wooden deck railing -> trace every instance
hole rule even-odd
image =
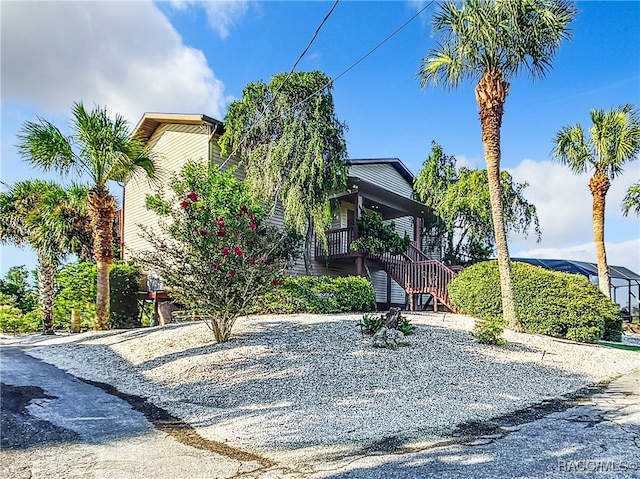
[[[327,257],[330,259],[338,259],[357,256],[356,252],[351,250],[350,247],[351,243],[356,239],[356,232],[355,227],[351,226],[345,228],[335,229],[327,231],[327,241],[328,251],[325,251],[322,244],[318,241],[316,241],[315,250],[315,255],[316,259],[323,259]]]
[[[448,296],[447,287],[450,281],[456,276],[457,272],[440,262],[435,260],[415,261],[407,261],[405,257],[394,256],[387,254],[378,259],[387,273],[409,294],[423,294],[427,293],[432,295],[452,310],[454,309]]]
[[[429,259],[416,243],[412,241],[406,253],[398,255],[387,254],[370,259],[378,262],[387,273],[409,294],[430,294],[453,311],[453,306],[448,298],[447,288],[448,284],[462,268],[458,267],[449,267],[438,261]],[[328,249],[326,253],[321,243],[316,242],[315,253],[316,259],[323,260],[327,257],[331,260],[356,257],[358,253],[350,249],[351,242],[356,239],[356,228],[352,226],[344,228],[327,231]]]

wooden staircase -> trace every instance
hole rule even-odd
[[[439,261],[430,259],[412,242],[407,252],[401,255],[393,255],[387,254],[374,258],[391,277],[395,281],[410,295],[410,309],[415,309],[414,294],[430,294],[434,301],[434,311],[438,312],[438,301],[452,311],[456,310],[448,297],[447,287],[450,282],[462,268],[458,267],[450,267]]]
[[[410,302],[410,309],[414,310],[416,294],[430,294],[434,300],[434,311],[438,311],[438,301],[450,310],[455,311],[447,292],[447,287],[449,283],[462,268],[447,266],[439,261],[430,259],[415,243],[411,243],[407,252],[401,255],[386,254],[381,256],[370,257],[366,260],[376,262],[396,282],[409,294]],[[354,227],[348,227],[327,231],[328,249],[326,253],[321,244],[316,243],[315,256],[318,261],[354,259],[362,254],[349,249],[351,242],[356,239],[357,235]]]

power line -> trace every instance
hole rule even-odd
[[[386,43],[419,16],[428,8],[433,4],[435,0],[431,0],[415,14],[406,21],[369,51],[334,78],[317,90],[281,114],[283,116],[292,111],[315,96],[354,68]],[[337,0],[316,31],[310,43],[296,62],[294,68],[298,63],[302,57],[308,50],[310,45],[316,37],[319,30],[333,11],[339,0]],[[257,123],[266,113],[267,107],[265,110],[249,129],[249,133]],[[222,165],[224,165],[237,149],[236,147]],[[280,85],[276,93],[277,94],[286,81]],[[275,98],[275,95],[266,107],[270,106]],[[287,77],[287,79],[292,75],[293,68]]]
[[[254,128],[266,113],[271,105],[273,104],[276,99],[279,92],[289,79],[299,63],[309,50],[317,37],[320,31],[337,6],[340,0],[335,0],[333,5],[316,29],[312,37],[303,51],[299,56],[283,81],[275,92],[267,105],[250,127],[249,132]],[[228,157],[222,164],[222,167],[229,160],[241,145],[236,145]]]
[[[350,71],[363,61],[403,29],[429,7],[433,4],[435,0],[431,0],[428,4],[421,9],[393,32],[368,52],[333,79],[322,87],[295,105],[284,113],[288,113],[313,97]]]

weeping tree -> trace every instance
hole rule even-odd
[[[331,79],[320,71],[274,75],[268,85],[261,81],[248,84],[243,91],[241,99],[232,103],[225,118],[225,131],[219,142],[223,156],[238,155],[246,174],[246,180],[255,194],[264,200],[282,203],[285,223],[305,237],[304,263],[308,275],[312,273],[311,248],[314,233],[326,245],[325,230],[330,226],[331,216],[329,196],[346,188],[347,176],[346,143],[343,136],[347,126],[337,119],[334,109]]]
[[[453,264],[471,263],[489,258],[495,247],[495,242],[487,170],[457,168],[455,156],[445,154],[441,146],[432,141],[432,149],[416,179],[414,188],[417,199],[433,209],[437,217],[435,224],[439,233],[437,237],[446,239],[444,259]],[[529,184],[515,182],[508,172],[500,171],[500,178],[503,196],[505,231],[527,235],[532,226],[539,240],[541,236],[536,207],[525,199],[524,191]]]
[[[38,304],[43,316],[43,334],[53,334],[53,316],[56,288],[56,274],[61,263],[68,254],[76,253],[81,257],[86,257],[91,245],[91,234],[86,205],[87,187],[73,186],[67,189],[55,183],[38,180],[29,180],[16,183],[7,193],[0,193],[0,240],[4,243],[14,244],[18,246],[30,246],[36,253],[38,260]]]
[[[18,151],[27,162],[45,171],[55,171],[64,175],[72,174],[89,179],[91,186],[87,199],[88,213],[91,219],[93,242],[93,254],[98,268],[95,329],[108,329],[110,324],[110,304],[109,267],[114,258],[113,237],[113,225],[116,212],[116,202],[108,187],[108,181],[123,182],[139,172],[151,179],[155,178],[155,164],[143,141],[132,135],[128,122],[122,116],[116,115],[114,119],[110,118],[104,108],[96,107],[88,112],[81,103],[75,103],[72,110],[71,134],[67,137],[53,124],[39,117],[37,122],[24,122],[19,136]]]
[[[551,67],[551,63],[562,41],[570,36],[568,28],[576,13],[574,3],[562,0],[466,0],[461,3],[452,1],[444,2],[432,18],[437,45],[426,54],[419,73],[422,87],[442,85],[453,90],[466,80],[476,82],[475,95],[479,110],[491,203],[492,217],[500,274],[502,304],[504,317],[513,328],[521,329],[515,308],[504,215],[502,184],[500,180],[501,140],[500,133],[506,99],[509,92],[510,80],[525,70],[534,79],[543,78]]]
[[[609,298],[611,288],[604,240],[605,200],[612,179],[621,174],[626,163],[637,158],[640,148],[640,112],[634,105],[628,104],[611,110],[595,109],[591,111],[592,125],[589,129],[589,138],[587,139],[584,130],[580,124],[562,128],[557,134],[554,140],[553,156],[577,174],[593,171],[588,185],[593,198],[592,214],[593,230],[597,259],[599,286],[602,292]],[[629,211],[633,206],[633,198],[632,194],[627,197],[631,200]]]

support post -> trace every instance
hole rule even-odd
[[[391,307],[391,278],[389,274],[387,272],[387,286],[386,290],[387,298],[387,309],[390,309]]]
[[[419,217],[414,217],[414,237],[413,239],[416,246],[422,251],[421,230],[421,218]]]

